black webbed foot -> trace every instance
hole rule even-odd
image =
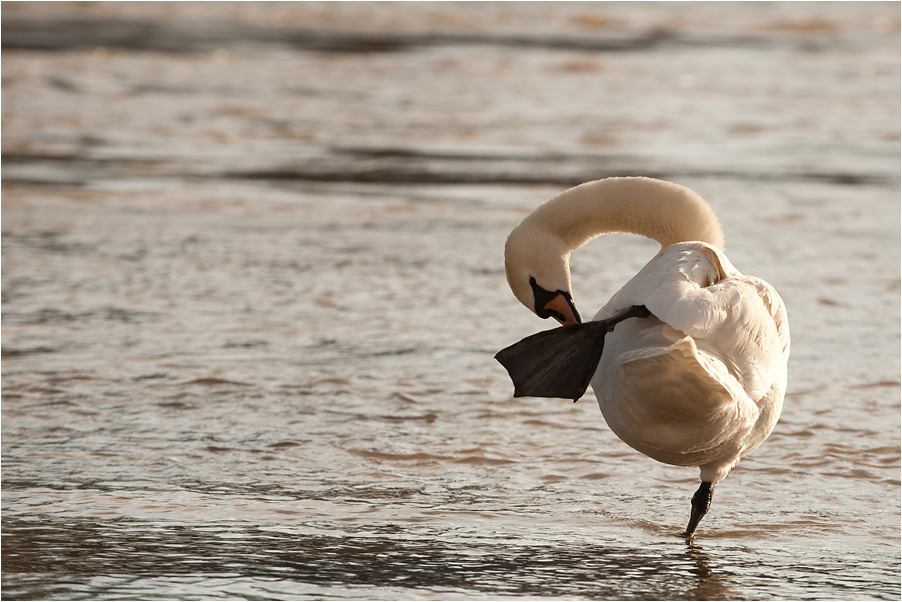
[[[645,318],[652,314],[643,306],[633,306],[608,319],[564,326],[532,335],[500,351],[495,357],[507,370],[515,386],[514,396],[551,397],[578,400],[585,392],[595,372],[603,352],[605,334],[613,331],[617,323],[630,318]]]

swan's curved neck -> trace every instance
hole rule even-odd
[[[540,315],[534,288],[538,287],[549,293],[563,293],[572,300],[569,262],[570,253],[593,238],[606,233],[619,232],[639,234],[656,240],[664,247],[687,241],[701,241],[723,250],[724,239],[721,227],[712,209],[701,197],[685,187],[659,180],[638,177],[634,178],[612,178],[586,183],[566,191],[548,201],[529,214],[509,235],[505,248],[505,267],[508,281],[514,294],[524,305]]]
[[[548,234],[561,240],[568,252],[578,248],[593,238],[606,233],[619,232],[639,234],[656,240],[664,247],[683,241],[700,241],[708,243],[722,250],[724,243],[723,231],[711,207],[698,195],[687,188],[669,182],[641,177],[619,177],[589,182],[568,190],[546,202],[524,219],[523,226],[544,230]]]

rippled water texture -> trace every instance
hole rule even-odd
[[[899,599],[900,315],[900,4],[859,3],[527,4],[3,3],[2,425],[3,599],[241,598],[472,599]],[[507,289],[501,255],[506,234],[529,210],[570,184],[622,174],[658,176],[690,186],[709,199],[725,226],[728,255],[740,270],[769,280],[786,300],[794,339],[784,414],[773,435],[722,483],[692,545],[681,539],[698,470],[660,465],[627,447],[608,430],[590,393],[580,402],[511,398],[512,386],[493,354],[524,336],[551,326],[522,308]],[[573,254],[574,299],[589,316],[656,252],[654,243],[612,234]]]

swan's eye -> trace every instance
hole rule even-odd
[[[530,277],[529,282],[533,292],[534,302],[534,311],[541,318],[546,319],[551,316],[546,308],[546,305],[553,299],[556,294],[550,292],[538,285],[534,277]]]

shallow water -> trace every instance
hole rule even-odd
[[[473,599],[897,599],[899,595],[899,290],[899,5],[871,3],[788,4],[614,5],[476,4],[381,5],[317,4],[85,4],[80,6],[3,3],[3,542],[4,599],[238,598]],[[506,287],[501,257],[505,235],[530,209],[572,183],[626,173],[671,178],[708,198],[726,228],[727,252],[738,269],[770,280],[787,302],[793,337],[789,387],[782,419],[771,437],[723,481],[693,543],[681,539],[698,470],[660,465],[627,447],[608,430],[590,393],[580,402],[511,398],[512,386],[493,354],[524,336],[548,327],[520,306]],[[655,253],[655,243],[612,234],[573,255],[574,294],[580,311],[590,315]]]

